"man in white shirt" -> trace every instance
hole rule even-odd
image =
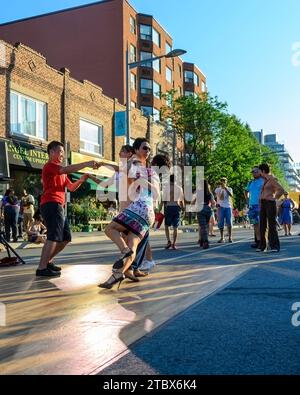
[[[233,242],[232,237],[232,220],[233,198],[233,192],[232,188],[228,187],[226,178],[222,178],[220,181],[220,186],[215,191],[217,198],[217,204],[219,205],[218,216],[218,225],[220,232],[221,237],[218,243],[225,243],[224,235],[224,231],[225,219],[228,231],[228,242],[231,243]]]

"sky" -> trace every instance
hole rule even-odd
[[[182,60],[196,63],[207,77],[208,90],[211,94],[228,103],[230,113],[236,114],[243,122],[247,122],[253,131],[263,129],[265,133],[277,133],[279,142],[285,143],[295,162],[300,162],[300,80],[300,0],[145,0],[129,0],[138,12],[153,15],[173,38],[174,47],[187,50]],[[0,23],[94,2],[93,1],[75,0],[11,0],[0,0]]]

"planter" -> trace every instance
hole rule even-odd
[[[82,232],[85,232],[89,233],[93,232],[93,226],[89,225],[85,225],[82,229]]]

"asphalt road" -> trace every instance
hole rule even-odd
[[[267,254],[257,253],[249,247],[252,237],[252,231],[241,229],[235,231],[235,244],[217,245],[217,238],[213,239],[209,250],[203,251],[195,243],[197,239],[197,233],[184,233],[179,236],[178,251],[164,251],[165,237],[153,235],[151,242],[155,259],[158,264],[157,275],[168,280],[168,267],[171,275],[176,275],[176,270],[180,271],[184,283],[179,294],[189,298],[189,289],[185,290],[186,286],[205,290],[205,284],[213,278],[217,285],[215,291],[201,294],[185,308],[175,315],[170,312],[170,318],[161,321],[163,323],[134,342],[127,342],[128,335],[134,333],[137,322],[133,321],[121,329],[119,336],[120,341],[128,346],[126,350],[116,354],[97,369],[88,371],[88,374],[129,375],[176,374],[180,375],[201,374],[300,374],[300,327],[292,324],[293,313],[292,306],[298,302],[300,307],[300,236],[281,238],[283,248],[279,254]],[[103,266],[106,271],[114,260],[117,250],[110,241],[103,241],[69,246],[55,261],[68,270],[69,265],[82,267],[86,264],[89,271],[92,265]],[[143,290],[143,285],[126,287],[119,293],[103,294],[105,303],[112,299],[129,314],[143,311],[143,304],[136,312],[135,291],[139,296],[139,289]],[[38,261],[41,249],[21,250],[21,255],[27,262],[26,271],[32,267],[33,273]],[[167,290],[151,289],[151,285],[157,281],[155,275],[147,281],[145,297],[151,293],[155,304],[155,297],[160,298]],[[193,271],[201,274],[202,284],[193,283],[192,276]],[[172,303],[171,293],[180,291],[171,290],[165,303]],[[151,309],[151,299],[146,299],[144,305]],[[154,317],[163,316],[164,312],[156,312]],[[87,297],[94,296],[93,286]],[[294,324],[298,325],[298,316],[294,316]],[[96,323],[94,318],[90,324],[92,328]],[[188,275],[183,275],[188,268]]]

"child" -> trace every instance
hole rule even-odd
[[[46,230],[47,232],[45,225],[43,225],[41,215],[37,214],[33,216],[34,220],[34,221],[30,227],[27,233],[28,233],[28,241],[32,243],[40,244],[41,243],[45,243],[46,239]]]

